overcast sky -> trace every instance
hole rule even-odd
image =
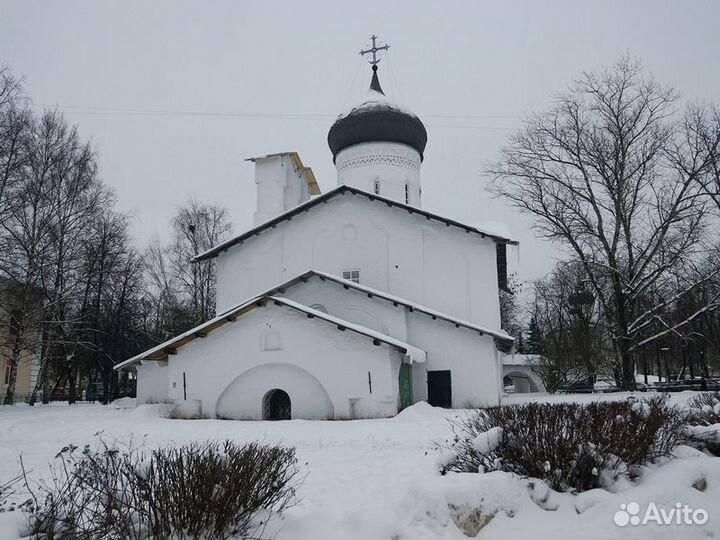
[[[511,263],[523,279],[537,278],[549,270],[558,251],[533,235],[528,219],[488,196],[482,170],[527,112],[543,110],[581,71],[601,69],[627,51],[660,80],[675,85],[687,99],[717,101],[720,94],[720,1],[698,1],[426,2],[372,1],[354,2],[128,1],[64,1],[0,0],[0,61],[25,78],[26,92],[37,107],[58,107],[94,142],[104,180],[117,191],[120,209],[134,213],[134,230],[142,245],[155,233],[166,236],[171,215],[191,195],[229,208],[237,233],[250,226],[256,198],[252,167],[244,158],[280,151],[298,151],[305,164],[313,168],[323,191],[336,186],[336,175],[325,136],[336,115],[361,97],[371,72],[357,54],[373,32],[393,47],[380,66],[381,81],[387,93],[413,109],[424,120],[429,138],[422,171],[424,208],[468,223],[504,221],[521,246]]]

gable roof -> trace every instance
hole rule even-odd
[[[463,327],[477,332],[481,334],[490,335],[496,340],[506,344],[511,344],[515,341],[513,337],[501,330],[495,330],[474,324],[400,297],[362,285],[352,281],[346,280],[334,275],[315,270],[311,270],[269,290],[265,294],[271,295],[276,294],[285,294],[285,290],[301,282],[306,282],[312,278],[317,278],[323,281],[331,281],[347,289],[353,289],[371,297],[377,297],[391,303],[396,306],[402,306],[409,311],[422,313],[430,317],[434,320],[441,320],[452,324],[458,327]]]
[[[335,325],[339,331],[349,330],[371,339],[374,345],[379,345],[383,343],[404,353],[411,361],[423,362],[427,359],[425,351],[377,331],[352,323],[285,298],[265,294],[254,298],[200,325],[114,366],[115,371],[125,369],[144,360],[161,361],[167,360],[169,356],[177,353],[177,349],[199,338],[205,338],[213,331],[228,323],[233,322],[243,315],[259,307],[263,307],[269,302],[292,309],[306,314],[308,318],[321,320]]]
[[[500,244],[518,245],[518,242],[480,229],[476,227],[437,215],[419,208],[402,203],[346,185],[341,185],[329,191],[291,209],[278,216],[216,246],[196,256],[192,262],[196,262],[216,257],[221,253],[251,237],[258,235],[268,229],[274,228],[280,223],[291,220],[294,216],[308,211],[319,204],[328,203],[331,199],[347,193],[364,197],[372,201],[382,203],[388,206],[404,210],[411,214],[416,214],[430,220],[438,221],[448,226],[452,226],[463,230],[468,233],[478,234],[484,238],[489,238]]]

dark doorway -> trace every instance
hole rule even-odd
[[[266,393],[263,399],[263,420],[287,420],[291,419],[291,401],[289,395],[284,391],[280,389],[273,389]]]
[[[451,370],[427,371],[428,397],[428,403],[433,406],[448,408],[452,407]]]

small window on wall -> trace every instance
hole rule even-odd
[[[358,270],[346,270],[348,271],[343,271],[343,279],[345,279],[359,284],[360,282],[360,271]]]
[[[264,333],[262,337],[261,350],[266,351],[275,351],[283,349],[282,337],[277,331],[269,330]]]
[[[380,180],[375,180],[374,183],[374,193],[376,194],[380,194]]]
[[[5,385],[9,385],[10,380],[11,366],[9,362],[8,361],[5,365],[3,383]]]

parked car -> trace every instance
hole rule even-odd
[[[565,393],[592,393],[594,390],[594,383],[587,379],[579,381],[575,381],[562,390]]]
[[[615,380],[607,379],[597,379],[593,386],[593,393],[604,393],[619,392],[620,390],[616,384]]]
[[[561,391],[565,393],[601,393],[616,392],[620,391],[613,379],[603,378],[598,378],[594,381],[590,378],[589,378],[573,382]]]
[[[50,397],[50,401],[62,401],[67,400],[66,388],[62,387],[58,387],[51,393]]]

